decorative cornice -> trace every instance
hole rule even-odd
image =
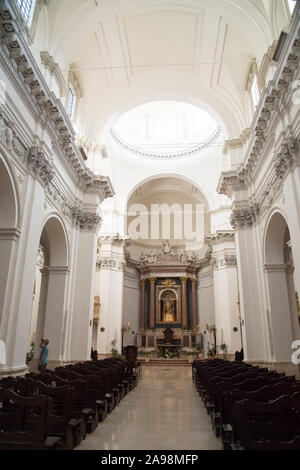
[[[81,230],[89,230],[94,231],[100,228],[100,227],[102,220],[101,216],[95,212],[91,211],[85,211],[78,207],[74,207],[72,210],[72,217],[75,227]]]
[[[237,264],[237,259],[235,255],[232,255],[226,254],[223,256],[213,257],[212,260],[212,264],[215,270],[216,269],[223,269],[229,267],[236,266]]]
[[[219,230],[214,233],[205,235],[205,240],[208,245],[212,245],[221,242],[221,243],[227,241],[234,241],[235,235],[235,234],[234,230]]]
[[[125,245],[129,242],[129,237],[126,235],[120,235],[119,233],[116,233],[112,234],[100,234],[99,238],[99,242],[100,244],[104,242],[109,243],[119,244],[118,243]]]
[[[247,179],[246,175],[242,172],[240,173],[236,170],[230,170],[222,172],[218,182],[217,191],[219,194],[223,194],[231,198],[233,194],[233,192],[243,190],[247,188]]]
[[[228,153],[229,149],[233,149],[243,147],[248,140],[251,134],[251,132],[250,128],[245,128],[239,137],[235,139],[227,140],[224,142],[223,153],[226,154]]]
[[[287,100],[291,100],[293,92],[291,86],[291,82],[299,77],[300,45],[299,14],[299,5],[296,5],[296,9],[294,14],[290,33],[284,45],[284,53],[281,54],[282,60],[278,65],[273,80],[269,82],[268,87],[263,90],[257,110],[252,123],[250,131],[252,136],[245,157],[244,163],[236,170],[226,171],[222,172],[218,183],[217,191],[222,194],[232,197],[233,192],[245,189],[253,182],[255,172],[262,157],[263,153],[270,141],[270,128],[274,122],[274,118],[281,105]],[[285,172],[285,164],[279,156],[274,165],[278,168],[277,173]],[[286,155],[284,159],[286,162]]]
[[[194,147],[190,150],[186,150],[181,152],[169,154],[158,154],[140,150],[129,144],[123,141],[114,129],[110,128],[110,134],[113,140],[119,144],[122,147],[129,151],[138,155],[142,157],[158,159],[173,159],[178,158],[187,157],[203,150],[208,147],[220,136],[221,132],[221,128],[217,127],[213,133],[208,139]]]
[[[123,255],[117,256],[114,255],[110,256],[100,256],[97,258],[96,267],[97,271],[103,270],[122,271],[123,271],[126,266],[126,261]]]
[[[97,176],[86,166],[78,148],[75,143],[75,133],[71,123],[61,103],[50,90],[43,77],[32,55],[25,38],[25,29],[17,6],[12,2],[2,0],[0,7],[0,27],[2,31],[0,45],[0,59],[5,70],[12,78],[13,83],[18,86],[25,100],[35,111],[35,115],[40,117],[53,139],[53,148],[62,159],[70,170],[76,182],[83,192],[98,192],[102,199],[113,196],[113,190],[109,177]]]

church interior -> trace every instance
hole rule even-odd
[[[17,0],[0,0],[0,450],[261,450],[300,449],[300,1],[289,0]]]

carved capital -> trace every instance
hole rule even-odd
[[[299,143],[295,137],[289,137],[284,140],[275,156],[274,161],[274,165],[276,174],[278,178],[283,179],[288,171],[293,168],[294,164],[299,160]]]
[[[257,204],[247,206],[233,209],[230,221],[233,228],[237,230],[243,228],[251,227],[258,219],[259,213],[259,205]]]
[[[96,230],[100,228],[100,223],[101,225],[102,220],[101,216],[95,212],[89,211],[85,211],[75,206],[72,210],[72,217],[74,225],[78,228],[82,230]]]
[[[222,172],[218,183],[217,192],[221,194],[227,195],[231,199],[233,192],[242,190],[246,189],[248,183],[247,179],[249,179],[248,174],[245,170],[241,171],[235,171],[229,170],[231,171],[226,171]]]
[[[37,147],[32,147],[28,150],[27,157],[27,166],[29,170],[33,175],[41,181],[43,185],[48,186],[52,180],[54,176],[54,170],[51,163],[47,159],[43,151],[42,151]]]

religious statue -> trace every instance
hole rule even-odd
[[[174,314],[174,310],[173,301],[171,300],[166,300],[164,306],[164,321],[169,322],[173,322],[175,321]]]
[[[168,240],[166,240],[163,244],[163,253],[166,254],[170,254],[171,249]]]

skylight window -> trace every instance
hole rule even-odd
[[[139,152],[156,155],[177,155],[183,152],[193,152],[207,144],[212,143],[220,130],[218,124],[207,112],[200,108],[183,102],[169,101],[154,101],[134,108],[121,116],[114,124],[111,129],[111,135],[120,143]]]
[[[288,4],[291,15],[292,15],[293,12],[296,5],[296,0],[288,0]]]
[[[256,108],[259,102],[260,98],[260,94],[257,80],[257,76],[255,74],[254,77],[251,88],[251,92],[254,108]]]
[[[32,21],[36,0],[17,0],[17,4],[23,17],[26,22],[28,26],[30,26]]]
[[[71,87],[69,90],[67,105],[67,113],[70,118],[74,117],[73,116],[75,100],[75,95]]]

